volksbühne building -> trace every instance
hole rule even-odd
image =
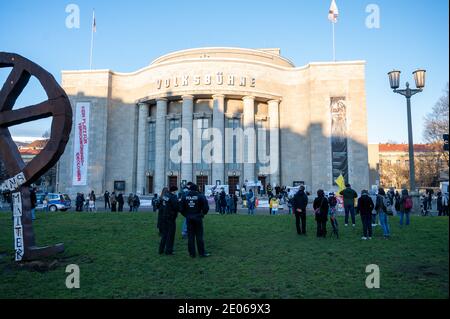
[[[314,192],[319,188],[327,190],[335,189],[334,180],[342,173],[357,191],[369,187],[369,179],[365,82],[365,61],[357,61],[313,63],[299,67],[280,55],[280,49],[200,48],[170,53],[155,60],[148,66],[133,73],[118,73],[110,70],[62,71],[62,85],[69,97],[74,111],[74,125],[66,150],[59,163],[58,189],[70,193],[112,190],[145,194],[159,192],[165,186],[191,181],[200,185],[221,183],[230,185],[230,190],[245,183],[260,180],[262,184],[282,185],[305,184]],[[185,137],[171,138],[172,131],[180,128],[189,134],[191,142],[180,152],[173,151]],[[222,147],[213,151],[214,161],[208,161],[199,155],[211,141]],[[244,135],[244,139],[226,133],[240,128],[254,130],[255,134]],[[211,127],[223,135],[204,136]],[[267,158],[263,155],[270,155],[271,170],[267,172]],[[237,160],[241,148],[245,155],[244,161]],[[181,155],[182,161],[172,160]]]

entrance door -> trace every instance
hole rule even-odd
[[[168,186],[169,188],[173,186],[179,187],[178,186],[178,180],[177,176],[169,176],[168,179]]]
[[[266,186],[266,176],[259,176],[258,179],[261,183],[262,184],[262,188],[260,192],[264,194],[265,194]]]
[[[147,189],[149,194],[153,194],[154,190],[153,180],[153,176],[148,176],[147,181]]]
[[[199,191],[199,192],[204,193],[205,189],[205,185],[209,184],[208,183],[208,176],[196,176],[196,181]]]
[[[237,176],[229,176],[228,178],[229,192],[230,194],[234,194],[237,189],[237,187],[235,186],[239,185],[239,177]]]

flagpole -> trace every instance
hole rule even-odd
[[[90,55],[90,70],[92,70],[92,61],[93,53],[94,35],[94,26],[95,16],[95,12],[93,9],[93,15],[91,27],[91,38]]]
[[[335,24],[334,22],[330,22],[332,23],[332,29],[333,45],[333,61],[336,62],[336,58],[335,43]]]

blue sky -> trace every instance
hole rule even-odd
[[[32,0],[26,1],[0,1],[0,51],[15,52],[35,61],[52,73],[59,82],[61,70],[88,69],[92,11],[95,7],[97,26],[94,51],[94,68],[107,69],[123,72],[134,71],[147,65],[154,59],[164,54],[181,49],[208,46],[226,46],[252,48],[280,47],[283,55],[299,66],[316,61],[328,61],[332,59],[331,24],[326,18],[331,0],[279,0],[275,1],[247,0],[214,1],[210,0],[173,1],[89,1]],[[412,72],[418,67],[427,69],[427,85],[424,92],[413,97],[413,121],[415,142],[422,142],[423,118],[441,96],[449,77],[449,33],[448,0],[421,1],[417,0],[336,0],[340,13],[339,21],[336,28],[337,60],[367,60],[366,80],[369,142],[407,141],[406,103],[404,98],[390,91],[386,73],[394,68],[402,70],[402,85],[408,80],[413,83]],[[43,120],[32,125],[22,126],[11,129],[14,136],[40,136],[49,126],[50,120]],[[44,100],[44,95],[35,82],[31,82],[17,102],[18,107]],[[79,29],[66,28],[66,6],[72,3],[79,6],[81,23]],[[365,22],[368,15],[365,8],[370,4],[376,4],[380,9],[380,29],[367,29]],[[0,82],[7,76],[6,70],[0,71]]]

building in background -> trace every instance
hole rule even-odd
[[[227,183],[232,191],[246,182],[289,186],[303,183],[313,190],[321,188],[327,190],[337,189],[334,181],[341,173],[357,190],[369,187],[366,98],[365,87],[365,61],[357,61],[313,63],[299,67],[280,55],[280,49],[200,48],[170,53],[155,60],[149,66],[131,73],[118,73],[110,70],[62,71],[62,86],[70,98],[75,118],[69,142],[59,164],[58,177],[60,189],[70,194],[93,191],[100,193],[110,190],[143,194],[160,192],[164,186],[175,185],[179,186],[188,181],[193,181],[201,186]],[[187,151],[193,161],[173,162],[172,148],[182,139],[170,139],[171,133],[180,128],[186,130],[193,139]],[[219,161],[211,163],[198,155],[213,138],[199,138],[210,128],[217,128],[223,135],[218,141],[222,151]],[[225,134],[225,129],[256,129],[256,135],[243,140]],[[256,161],[237,162],[236,149],[242,146],[245,154],[256,154]],[[275,169],[268,173],[264,170],[267,163],[259,158],[260,153],[276,158]],[[247,146],[250,138],[256,140],[256,149],[250,151]]]
[[[15,142],[19,150],[21,157],[25,164],[29,163],[29,162],[43,150],[47,143],[49,139],[39,139],[41,140],[36,140],[30,143],[22,142]],[[56,192],[56,165],[49,170],[41,177],[34,183],[40,191],[47,192]],[[8,177],[2,160],[0,157],[0,181],[5,179]]]
[[[370,182],[371,185],[378,185],[387,188],[391,187],[400,188],[407,188],[409,184],[409,148],[408,144],[369,144],[368,148],[369,152]],[[439,187],[439,183],[445,178],[445,172],[448,180],[448,164],[443,156],[442,145],[426,144],[415,144],[414,149],[417,187],[421,188],[434,187]]]

